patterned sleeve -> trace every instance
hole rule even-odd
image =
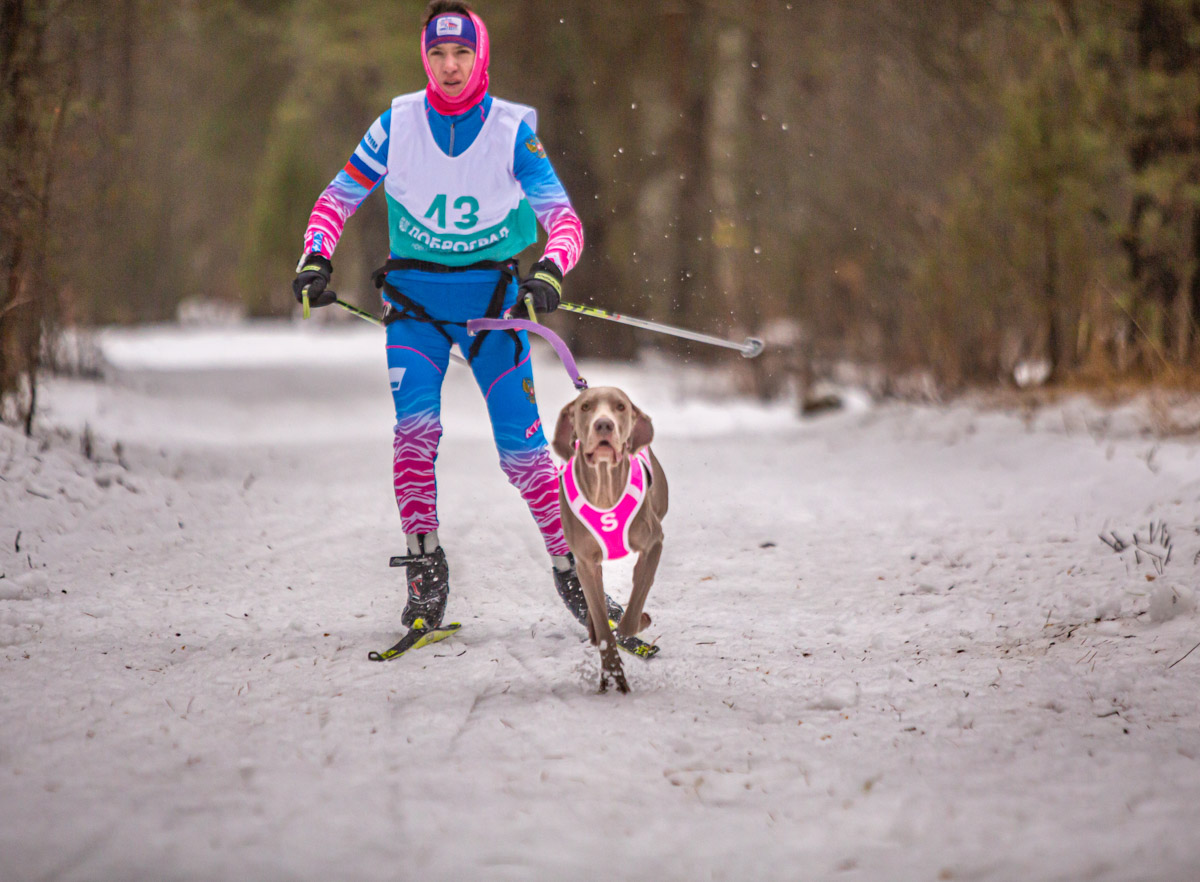
[[[514,173],[548,238],[543,257],[551,259],[565,274],[577,263],[583,246],[583,231],[581,222],[541,143],[527,123],[521,122],[517,135],[513,167]]]
[[[364,200],[383,179],[387,171],[388,143],[391,120],[390,107],[369,129],[348,161],[318,198],[310,216],[304,239],[304,254],[316,252],[331,258],[346,221]]]

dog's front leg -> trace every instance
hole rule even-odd
[[[662,551],[662,544],[660,540],[640,554],[634,568],[633,577],[633,586],[629,600],[617,630],[624,636],[633,636],[650,624],[650,617],[643,610],[646,599],[655,577]]]
[[[589,614],[589,635],[593,644],[599,648],[602,664],[600,691],[606,691],[608,674],[612,676],[620,692],[627,693],[629,689],[607,615],[601,561],[585,560],[582,556],[577,559],[577,570],[586,600]]]

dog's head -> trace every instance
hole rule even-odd
[[[573,401],[564,406],[559,415],[553,439],[553,449],[565,461],[575,454],[575,443],[579,441],[579,451],[586,464],[590,466],[606,463],[613,465],[650,443],[653,438],[653,427],[650,419],[636,407],[624,392],[614,387],[598,387],[585,390]]]

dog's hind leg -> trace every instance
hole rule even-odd
[[[662,551],[662,542],[658,541],[639,556],[634,568],[632,591],[624,613],[618,627],[619,633],[624,636],[633,636],[650,624],[650,617],[643,610],[646,599],[655,577]]]

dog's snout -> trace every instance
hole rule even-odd
[[[615,430],[615,425],[613,421],[606,417],[602,417],[595,420],[593,427],[593,431],[598,435],[611,435]]]

